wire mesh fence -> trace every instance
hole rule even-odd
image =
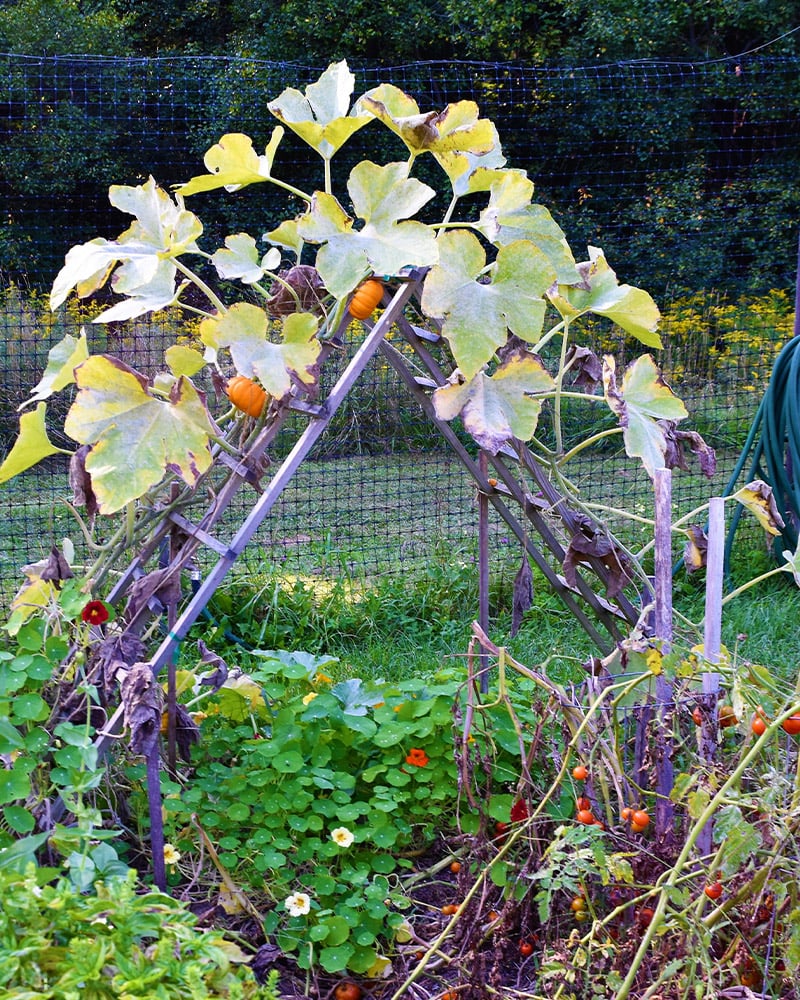
[[[717,478],[701,485],[692,475],[675,482],[675,506],[684,511],[721,489],[736,461],[777,352],[790,334],[800,194],[793,182],[800,159],[800,76],[796,60],[750,58],[697,65],[642,63],[568,69],[458,62],[383,67],[355,66],[356,94],[387,81],[410,93],[424,110],[469,98],[497,125],[509,166],[525,169],[536,185],[536,199],[552,211],[579,258],[586,245],[601,246],[622,280],[649,288],[665,314],[665,349],[657,358],[720,459]],[[214,57],[152,59],[46,58],[0,55],[0,177],[5,209],[0,224],[2,267],[0,342],[5,390],[0,417],[0,450],[7,451],[16,435],[16,410],[43,371],[49,348],[88,318],[72,307],[50,315],[45,294],[69,247],[100,235],[113,238],[128,222],[108,204],[108,184],[137,184],[152,176],[165,188],[203,172],[203,153],[226,132],[245,131],[263,149],[274,123],[266,104],[288,86],[304,88],[323,68]],[[372,575],[420,568],[436,545],[471,546],[477,519],[474,490],[387,366],[375,361],[245,557],[248,570]],[[81,539],[67,507],[64,460],[52,459],[1,488],[4,514],[1,577],[9,581],[20,564],[41,557],[63,534]],[[589,500],[650,510],[650,484],[612,448],[578,458],[570,467],[570,478]],[[268,191],[255,198],[198,195],[192,205],[205,223],[204,245],[213,251],[229,232],[246,231],[257,237],[279,221],[279,204]],[[143,323],[92,327],[94,350],[107,348],[147,375],[181,320],[161,313]],[[403,153],[364,129],[340,152],[339,177],[365,155],[382,163]],[[292,147],[292,182],[312,189],[320,184],[316,159],[297,141]],[[603,418],[579,412],[572,419],[576,436]],[[610,332],[596,327],[590,335],[602,350]],[[495,543],[502,547],[503,528],[494,524]],[[434,165],[419,161],[421,179]]]

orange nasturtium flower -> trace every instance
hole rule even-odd
[[[109,612],[105,604],[99,600],[90,600],[84,607],[81,612],[81,620],[85,623],[92,625],[100,625],[107,621],[109,617]]]
[[[411,748],[408,755],[406,756],[405,761],[407,764],[420,767],[426,766],[429,762],[429,757],[423,749],[417,748]]]

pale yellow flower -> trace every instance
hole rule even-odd
[[[354,836],[351,831],[344,827],[340,827],[333,830],[331,834],[331,839],[339,846],[343,848],[349,847],[354,842]]]
[[[166,843],[163,849],[164,862],[168,865],[176,865],[182,856],[172,844]]]
[[[310,912],[311,904],[310,898],[306,893],[298,892],[287,897],[284,904],[291,916],[301,916],[306,915]]]
[[[312,691],[303,697],[302,701],[305,706],[309,705],[314,699],[318,697],[318,693]]]

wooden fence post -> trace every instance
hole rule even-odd
[[[663,653],[669,652],[673,638],[672,575],[672,504],[671,471],[667,469],[656,469],[654,476],[655,515],[654,589],[655,593],[654,626],[656,638]],[[655,833],[658,844],[666,844],[674,835],[674,805],[670,797],[674,783],[672,718],[674,714],[674,694],[672,685],[662,674],[656,676],[656,735],[655,742],[656,784]]]

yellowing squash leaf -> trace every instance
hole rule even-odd
[[[268,340],[269,318],[264,310],[250,303],[237,303],[221,316],[203,321],[199,330],[202,341],[213,350],[229,347],[236,370],[243,375],[256,378],[270,395],[280,400],[290,392],[293,383],[300,383],[307,389],[315,388],[319,375],[318,362],[321,346],[316,337],[318,319],[310,313],[292,313],[283,319],[283,343],[274,343]]]
[[[469,380],[489,362],[498,348],[505,344],[509,330],[526,341],[535,342],[541,333],[546,307],[543,293],[555,279],[555,272],[546,256],[531,241],[521,240],[501,248],[491,274],[491,283],[482,281],[486,263],[484,250],[474,234],[456,230],[441,236],[439,242],[439,264],[431,269],[425,280],[421,305],[426,315],[444,319],[442,333],[450,344],[455,360],[465,379]]]
[[[772,487],[760,480],[755,480],[740,488],[737,492],[733,494],[733,498],[743,505],[758,521],[762,528],[768,533],[774,536],[779,536],[784,526],[784,522],[778,510],[775,500]]]
[[[529,440],[535,432],[541,407],[541,400],[532,398],[533,394],[551,391],[554,386],[553,380],[536,357],[528,353],[518,352],[503,363],[491,377],[481,372],[468,382],[456,371],[449,384],[434,391],[433,400],[437,415],[440,419],[449,421],[460,415],[466,429],[480,446],[495,455],[503,445],[513,438]]]
[[[287,88],[274,100],[267,105],[270,112],[278,118],[325,159],[329,160],[354,133],[370,122],[372,116],[356,108],[348,111],[355,80],[345,61],[330,64],[317,81],[307,87],[304,94],[294,88]]]
[[[75,373],[79,391],[65,421],[65,431],[79,443],[93,446],[86,457],[86,469],[90,475],[101,513],[114,513],[161,481],[168,468],[177,473],[188,485],[193,485],[212,463],[208,442],[214,431],[202,396],[186,378],[182,377],[173,384],[168,401],[151,396],[145,378],[116,358],[97,356],[88,359]]]
[[[190,181],[176,187],[177,194],[186,196],[223,187],[231,193],[251,184],[269,180],[276,152],[285,130],[279,126],[274,129],[263,156],[256,153],[250,137],[241,133],[228,133],[206,152],[203,162],[210,173],[193,177]]]
[[[34,410],[23,414],[20,419],[20,431],[16,441],[0,466],[0,484],[33,466],[46,457],[59,453],[69,454],[69,452],[52,444],[48,437],[45,423],[46,405],[41,401]]]
[[[622,428],[626,451],[629,456],[640,458],[652,478],[656,468],[665,468],[666,437],[657,420],[682,420],[688,415],[683,404],[662,379],[661,374],[650,355],[643,355],[626,368],[621,388],[617,387],[615,359],[611,356],[604,357],[603,376],[606,402],[618,418]]]
[[[85,331],[83,327],[77,339],[69,334],[48,352],[48,361],[44,374],[32,393],[29,402],[46,399],[55,392],[59,391],[68,385],[74,383],[74,369],[87,359],[89,355]]]

